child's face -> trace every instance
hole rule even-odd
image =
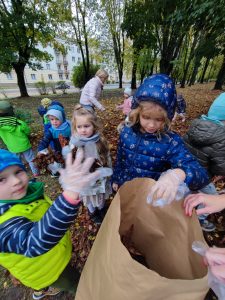
[[[27,175],[25,171],[20,167],[16,165],[14,165],[8,167],[1,172],[0,173],[0,199],[5,200],[17,200],[23,198],[26,194],[29,180]]]
[[[151,134],[155,133],[159,130],[163,128],[164,123],[164,119],[162,118],[157,117],[149,116],[145,114],[140,113],[140,119],[141,131],[144,133],[151,133]]]
[[[87,117],[83,116],[77,116],[76,119],[76,131],[79,136],[84,137],[91,137],[94,133],[94,128],[93,124],[89,121]]]
[[[62,123],[59,119],[53,116],[49,115],[49,119],[52,126],[56,128],[58,128]]]

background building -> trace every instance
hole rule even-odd
[[[82,60],[80,50],[75,44],[71,45],[63,43],[67,50],[67,54],[63,55],[60,51],[56,50],[49,45],[44,49],[41,45],[38,47],[40,50],[44,50],[51,54],[53,58],[50,62],[41,62],[42,68],[41,70],[34,71],[27,65],[24,72],[25,82],[28,84],[33,84],[39,81],[44,81],[46,82],[51,81],[56,82],[62,80],[67,81],[71,81],[72,70],[74,66],[79,64]],[[12,69],[10,73],[0,73],[0,84],[17,84],[17,77],[15,71]]]

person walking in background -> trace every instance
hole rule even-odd
[[[28,163],[30,167],[34,177],[39,177],[39,171],[34,162],[33,161],[35,157],[34,153],[31,147],[31,144],[29,140],[29,136],[31,131],[29,126],[23,121],[18,119],[14,116],[13,106],[7,101],[3,100],[4,101],[0,101],[0,137],[3,141],[9,151],[16,154],[21,158],[24,158]]]
[[[132,93],[132,89],[130,88],[126,88],[125,87],[123,96],[124,100],[122,104],[116,106],[117,109],[121,109],[123,113],[126,117],[125,121],[128,121],[128,116],[131,110],[132,98],[133,100]]]
[[[108,74],[105,70],[101,69],[100,69],[96,72],[95,76],[86,83],[82,90],[80,99],[80,103],[84,108],[88,109],[92,112],[94,112],[96,106],[99,110],[103,111],[105,110],[104,106],[99,102],[99,100],[104,84],[108,78]]]
[[[206,170],[203,168],[186,148],[181,138],[175,133],[169,130],[171,120],[172,120],[176,106],[176,91],[174,83],[169,76],[162,74],[157,74],[146,78],[142,85],[136,91],[132,104],[132,109],[129,116],[129,123],[124,126],[120,134],[116,162],[114,166],[112,178],[112,186],[115,191],[124,183],[135,178],[141,178],[146,177],[158,180],[150,192],[157,198],[161,198],[171,201],[175,198],[179,185],[184,181],[190,189],[195,191],[207,185],[209,180]]]
[[[174,122],[178,116],[180,117],[182,122],[185,122],[186,106],[186,102],[183,96],[184,95],[179,94],[178,96],[177,94],[177,104],[175,114],[172,121]]]

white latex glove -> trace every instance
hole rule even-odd
[[[152,188],[150,193],[147,199],[147,203],[151,204],[150,203],[155,201],[159,199],[161,199],[167,204],[171,203],[175,198],[179,185],[183,182],[179,177],[172,169],[162,174],[158,180]]]
[[[47,148],[46,148],[42,150],[37,153],[38,155],[42,154],[47,155],[49,152]]]
[[[76,157],[73,163],[72,160],[72,153],[68,153],[66,160],[66,168],[59,171],[61,175],[59,179],[59,182],[64,190],[70,191],[73,192],[80,193],[86,189],[94,185],[99,178],[105,177],[105,171],[99,170],[94,171],[96,172],[90,173],[89,171],[94,161],[94,158],[88,158],[83,161],[84,156],[84,152],[83,149],[79,149],[76,154]]]

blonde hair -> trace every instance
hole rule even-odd
[[[95,76],[98,76],[100,78],[107,79],[109,76],[108,72],[102,69],[100,69],[96,72]]]
[[[76,133],[76,118],[82,116],[87,118],[88,122],[89,122],[93,125],[94,129],[94,134],[99,133],[100,137],[99,141],[97,142],[96,143],[101,162],[103,166],[108,166],[109,160],[108,162],[109,154],[109,149],[108,144],[106,140],[102,134],[102,127],[100,122],[97,118],[97,116],[81,106],[80,104],[77,104],[74,109],[74,110],[72,118],[72,135]]]
[[[129,126],[133,126],[136,124],[140,123],[140,115],[145,116],[148,118],[154,117],[155,118],[162,118],[162,119],[164,123],[162,127],[163,128],[158,131],[161,133],[166,132],[170,127],[171,123],[167,115],[167,113],[165,109],[160,105],[159,104],[152,101],[142,101],[136,109],[131,110],[130,114],[129,115]]]
[[[52,103],[52,100],[48,98],[44,98],[41,100],[41,104],[46,108]]]

